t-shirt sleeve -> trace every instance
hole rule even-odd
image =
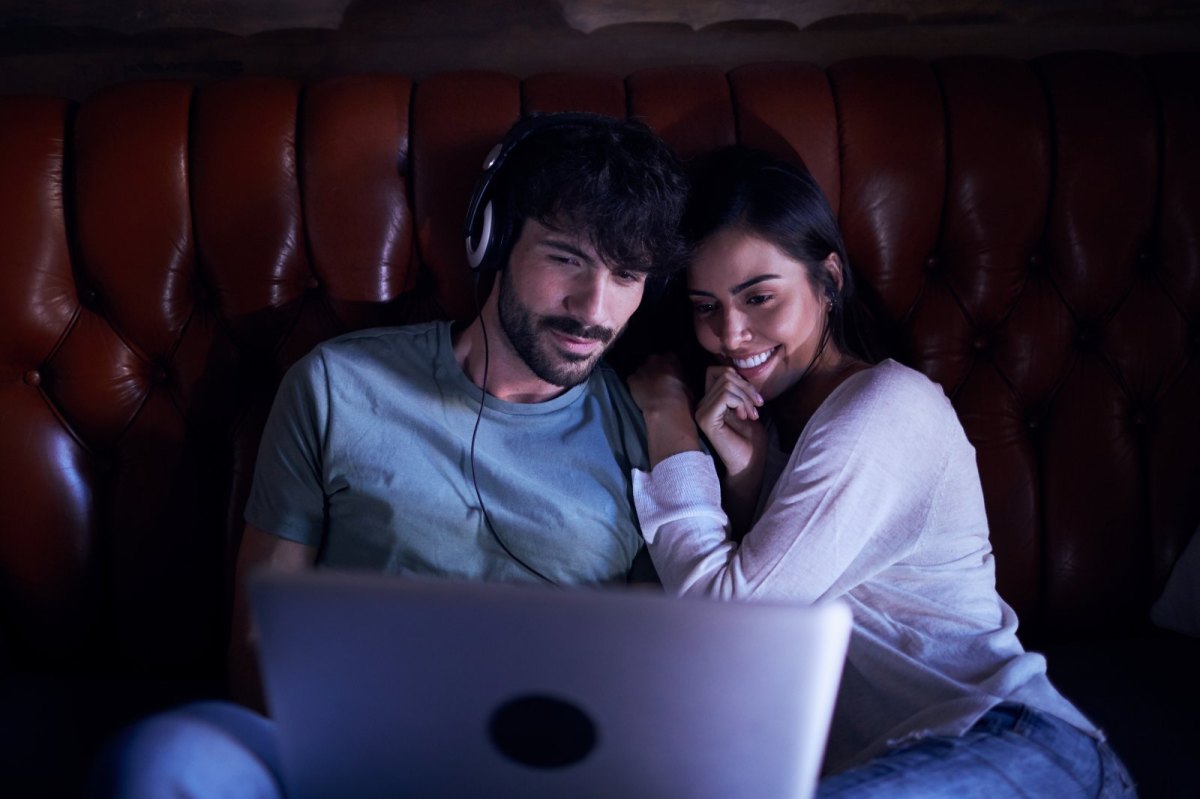
[[[293,365],[284,376],[266,423],[260,445],[251,489],[244,514],[246,522],[269,533],[315,547],[319,546],[323,530],[326,499],[323,475],[323,444],[327,427],[328,409],[327,375],[324,362],[319,352],[314,352]]]
[[[720,487],[711,461],[698,453],[682,453],[659,463],[650,474],[635,474],[635,498],[643,531],[659,574],[669,591],[733,598],[770,597],[811,602],[838,597],[911,551],[919,537],[945,467],[945,433],[939,429],[948,419],[930,390],[874,386],[850,394],[849,400],[822,407],[804,431],[761,516],[739,544],[727,539],[727,521],[720,509]]]

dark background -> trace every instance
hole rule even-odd
[[[931,58],[964,53],[1001,55],[1024,59],[1055,51],[1100,49],[1133,54],[1200,48],[1200,0],[911,0],[523,0],[151,0],[111,2],[82,0],[0,0],[0,93],[47,93],[80,99],[109,84],[138,79],[171,78],[205,82],[242,74],[269,74],[302,79],[363,71],[397,72],[416,77],[451,69],[498,69],[522,76],[560,70],[594,69],[622,74],[647,66],[695,63],[727,68],[758,60],[798,59],[822,65],[860,55],[895,54]]]

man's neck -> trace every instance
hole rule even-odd
[[[485,389],[488,394],[501,400],[514,403],[535,403],[552,399],[564,393],[568,389],[542,380],[535,375],[515,351],[501,327],[498,315],[489,303],[468,327],[452,335],[454,357],[466,376],[477,386]]]

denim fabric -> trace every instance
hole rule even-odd
[[[101,756],[94,770],[87,795],[91,799],[162,799],[167,796],[194,799],[282,799],[273,721],[233,703],[212,701],[192,704],[146,719],[121,735]]]
[[[817,799],[852,797],[856,799],[958,799],[1028,797],[1123,799],[1136,796],[1130,777],[1110,748],[1057,718],[1019,705],[1003,704],[990,711],[962,737],[930,737],[891,752],[862,766],[821,781]],[[272,721],[232,703],[207,702],[194,704],[144,720],[119,738],[99,763],[88,795],[93,799],[159,799],[163,797],[193,797],[197,799],[283,799]]]
[[[1052,797],[1056,799],[1123,799],[1137,796],[1131,778],[1111,748],[1058,718],[1021,705],[1006,703],[993,708],[962,736],[931,736],[893,750],[861,766],[822,780],[818,788],[817,799],[903,799],[907,797],[926,799],[1010,799],[1014,797]]]

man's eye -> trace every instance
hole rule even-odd
[[[645,277],[644,273],[636,272],[628,270],[621,270],[614,273],[616,278],[621,284],[632,285],[643,283]]]

